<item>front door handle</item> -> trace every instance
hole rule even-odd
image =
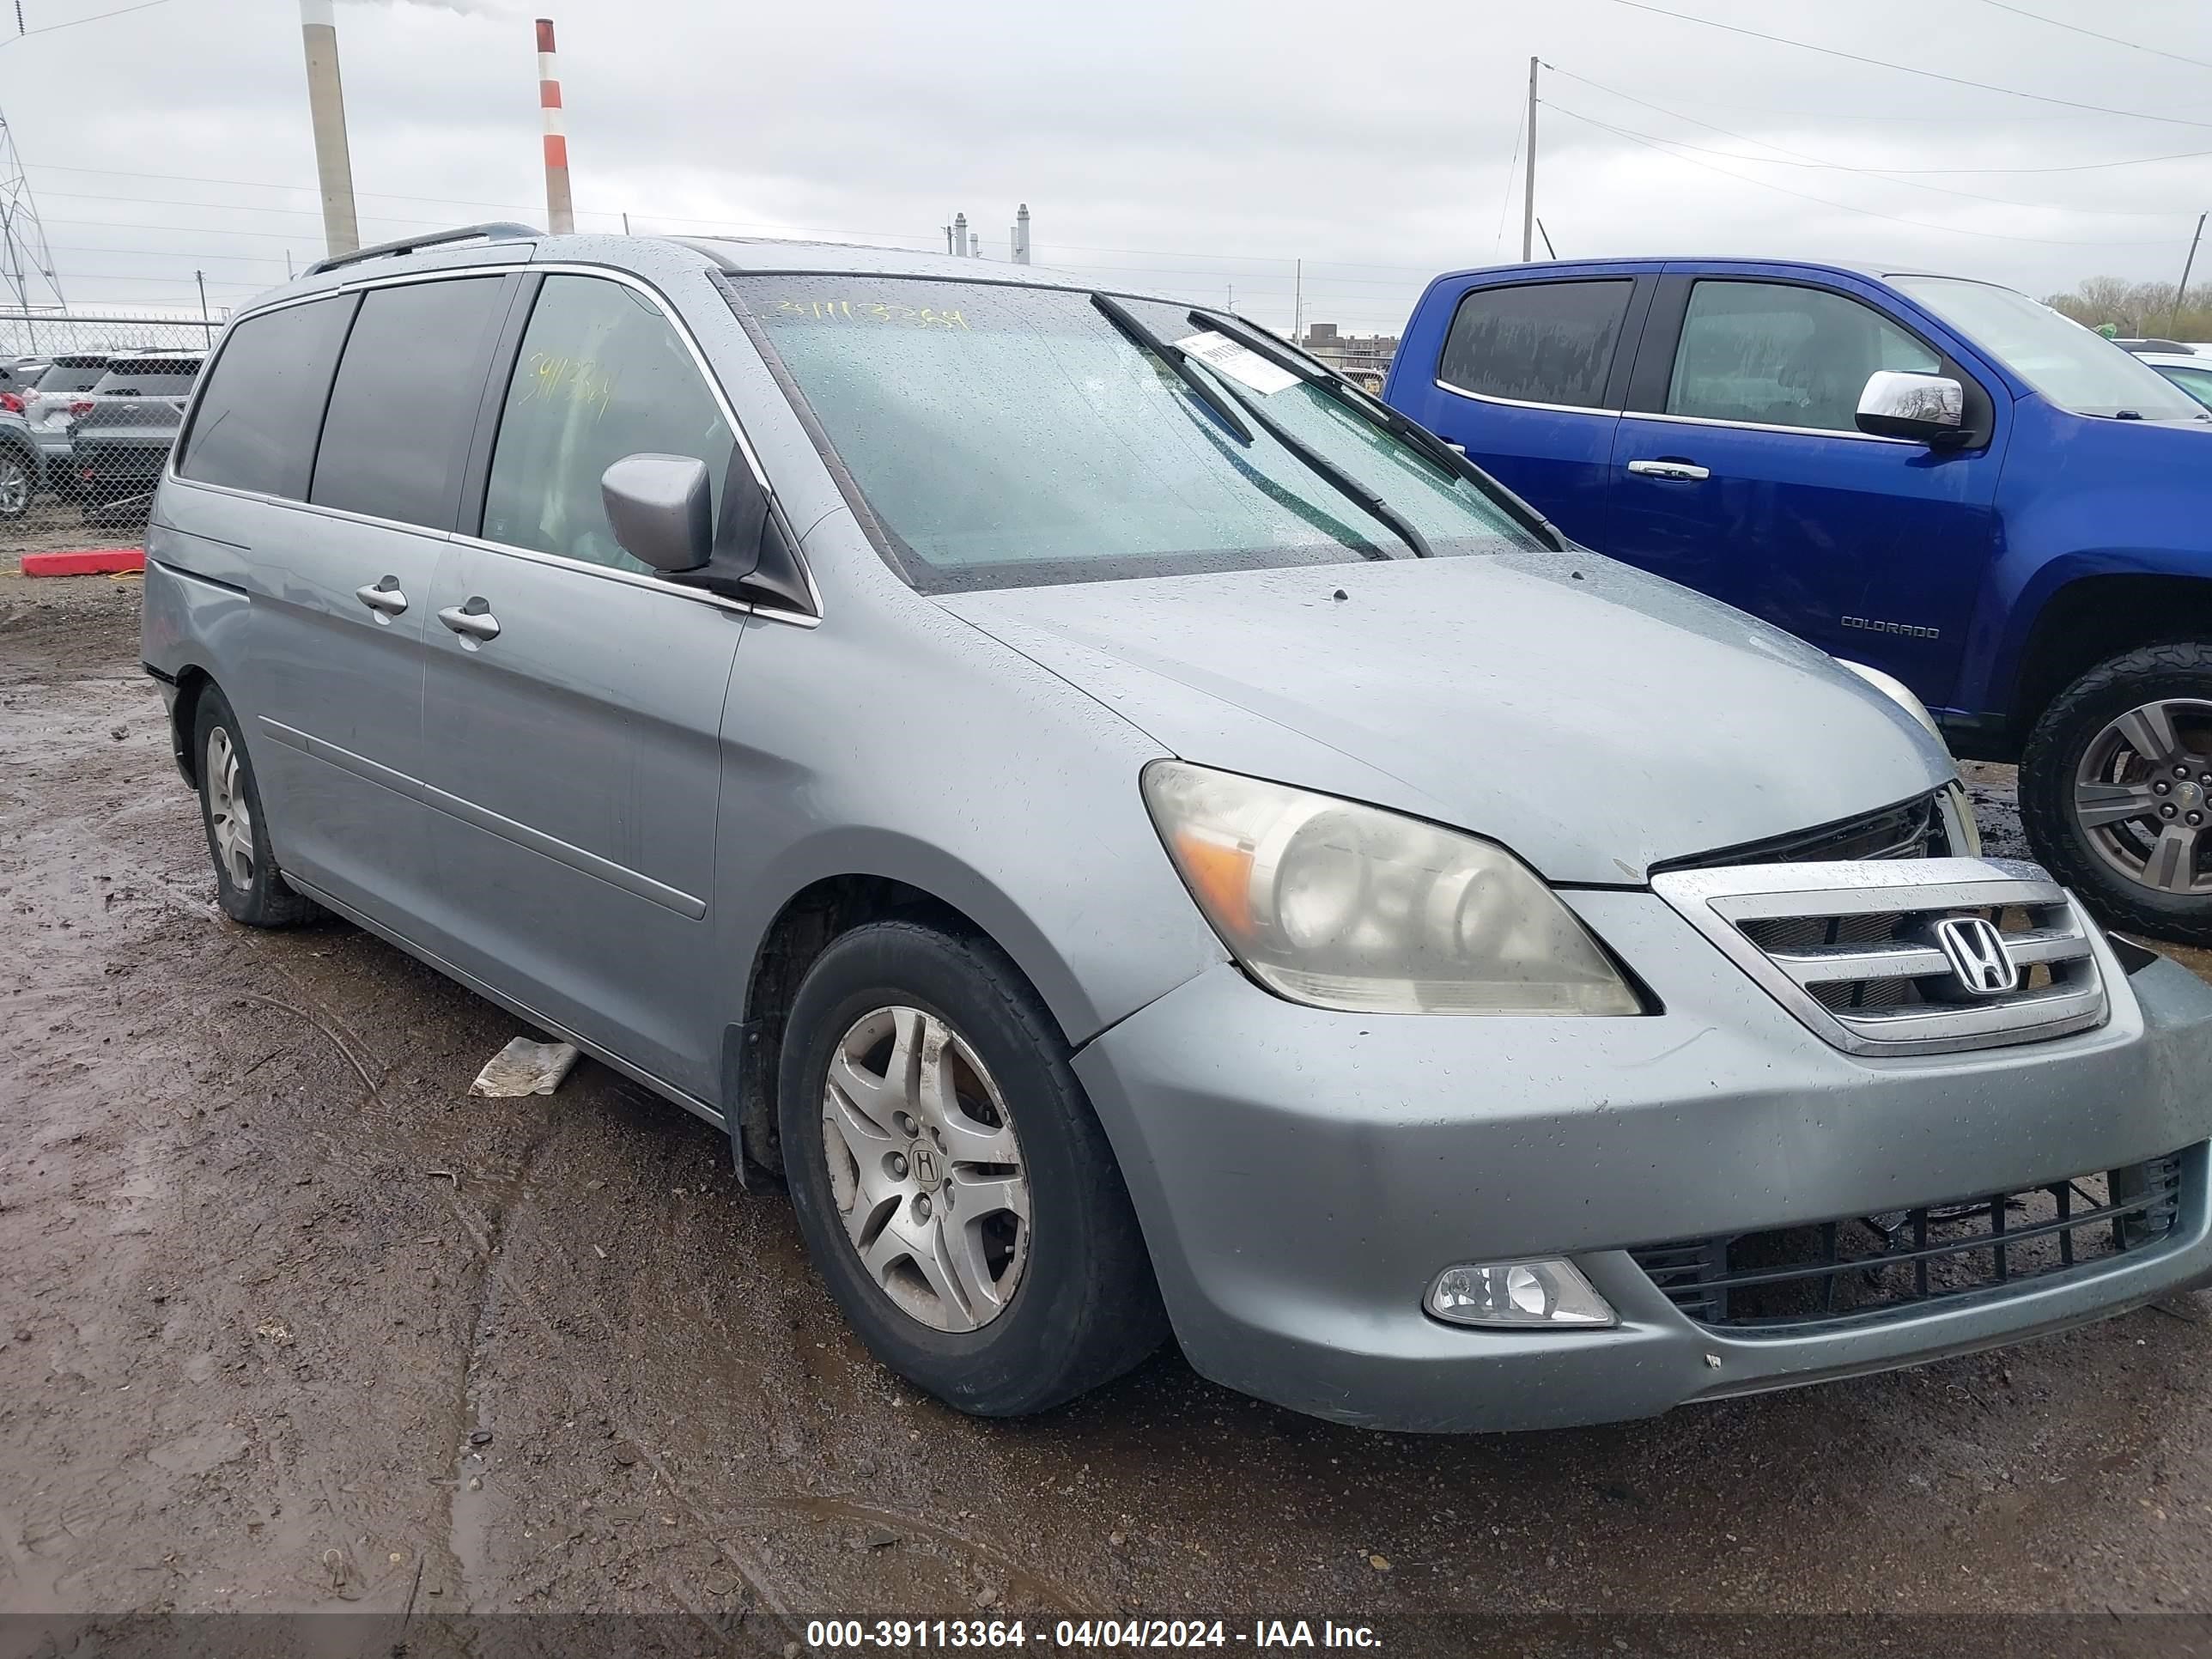
[[[1653,459],[1630,461],[1626,469],[1630,474],[1667,481],[1686,482],[1705,481],[1711,477],[1710,470],[1704,466],[1681,461]]]
[[[364,586],[355,589],[356,598],[363,605],[379,614],[379,620],[386,620],[403,613],[408,609],[408,601],[395,575],[386,574],[373,586]]]
[[[454,633],[462,636],[464,643],[489,641],[499,636],[501,627],[489,611],[488,602],[482,596],[474,596],[459,606],[441,609],[437,614],[441,622]]]

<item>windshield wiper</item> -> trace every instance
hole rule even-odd
[[[1183,351],[1152,330],[1121,305],[1106,295],[1094,292],[1091,296],[1092,305],[1134,344],[1167,364],[1197,398],[1248,447],[1254,441],[1253,433],[1222,395],[1191,368]]]
[[[1408,443],[1453,477],[1470,477],[1474,471],[1471,463],[1426,428],[1277,339],[1234,317],[1212,315],[1194,310],[1188,314],[1193,324],[1225,334]]]
[[[1223,332],[1328,395],[1343,406],[1391,433],[1428,458],[1449,476],[1470,483],[1559,551],[1570,546],[1566,537],[1535,507],[1480,471],[1462,452],[1391,406],[1373,397],[1293,346],[1232,316],[1191,311],[1188,315],[1193,323]]]
[[[1403,540],[1417,558],[1434,557],[1433,550],[1420,531],[1379,495],[1359,481],[1230,385],[1227,391],[1248,416],[1286,451]]]

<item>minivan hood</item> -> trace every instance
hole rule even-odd
[[[1850,817],[1937,788],[1954,774],[1948,756],[1909,715],[1813,647],[1692,592],[1579,550],[1275,569],[1010,589],[946,596],[947,608],[1101,701],[1181,758],[1389,806],[1498,840],[1554,881],[1611,884],[1641,883],[1653,865]]]

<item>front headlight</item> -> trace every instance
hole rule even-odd
[[[1293,1001],[1351,1012],[1504,1015],[1638,1015],[1641,1001],[1588,931],[1532,872],[1500,847],[1405,817],[1322,794],[1176,762],[1159,761],[1143,773],[1144,798],[1175,865],[1200,908],[1240,963],[1260,982]]]

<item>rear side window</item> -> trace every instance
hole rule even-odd
[[[305,497],[313,459],[316,432],[356,300],[349,296],[307,302],[246,318],[234,325],[210,372],[177,469],[182,477],[218,485],[295,499]]]
[[[1604,408],[1606,384],[1633,289],[1632,278],[1519,285],[1474,290],[1462,300],[1453,319],[1440,363],[1439,378],[1457,390],[1520,401],[1586,408]]]
[[[488,481],[482,534],[488,540],[641,573],[649,568],[617,544],[603,503],[601,476],[614,461],[639,453],[689,455],[705,463],[717,513],[735,440],[684,340],[652,300],[624,284],[581,276],[547,276],[523,337],[506,399]]]
[[[1941,359],[1920,341],[1864,304],[1839,294],[1800,285],[1711,280],[1694,285],[1681,330],[1665,412],[1701,419],[1844,432],[1856,431],[1856,409],[1869,376],[1882,369],[1933,374],[1942,369]]]
[[[201,365],[197,359],[136,360],[112,367],[93,388],[94,395],[174,395],[189,393]]]
[[[507,278],[496,276],[419,282],[368,290],[344,349],[325,419],[309,499],[319,505],[433,528],[449,528],[459,478],[481,398],[488,352],[506,310]]]
[[[104,356],[72,356],[55,362],[40,376],[37,389],[42,392],[88,392],[106,373],[109,360]]]

